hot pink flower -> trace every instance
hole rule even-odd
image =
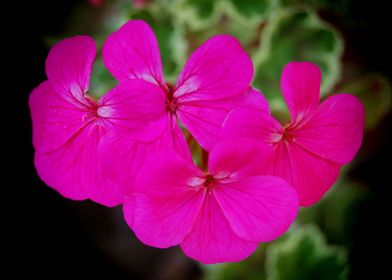
[[[301,206],[308,206],[318,201],[337,179],[341,166],[351,161],[361,145],[364,127],[364,107],[356,97],[346,94],[335,94],[319,104],[320,93],[321,73],[318,67],[310,63],[291,62],[284,68],[281,81],[282,92],[291,116],[291,121],[283,126],[263,110],[247,110],[241,109],[235,110],[230,114],[225,122],[221,137],[225,138],[240,137],[250,137],[270,144],[275,151],[270,161],[267,173],[285,178],[298,192]]]
[[[162,132],[162,136],[152,141],[145,141],[131,142],[115,136],[111,141],[106,141],[104,160],[107,164],[107,172],[111,172],[111,176],[119,178],[119,182],[125,182],[123,188],[126,193],[132,191],[130,187],[137,171],[145,155],[156,149],[171,146],[184,156],[190,157],[186,142],[178,124],[179,121],[185,126],[204,149],[209,150],[218,139],[221,126],[226,116],[232,109],[242,106],[258,106],[267,110],[268,106],[266,101],[262,95],[249,87],[253,74],[253,66],[249,57],[241,47],[239,42],[231,36],[225,35],[214,36],[194,52],[185,65],[175,86],[166,83],[163,77],[162,67],[158,43],[153,31],[143,20],[131,20],[125,24],[117,31],[110,35],[103,46],[103,59],[107,68],[120,83],[126,81],[130,83],[140,81],[147,83],[157,91],[160,97],[166,100],[164,105],[155,109],[150,106],[151,110],[162,112],[161,122],[156,124],[154,129],[158,134]],[[123,160],[119,160],[119,155],[124,155]]]
[[[165,248],[179,244],[186,255],[204,263],[212,263],[242,260],[251,254],[257,247],[259,243],[273,240],[285,232],[294,220],[298,210],[298,200],[296,191],[283,180],[277,177],[262,175],[267,148],[253,140],[232,140],[219,143],[210,152],[208,164],[208,172],[204,172],[197,168],[189,158],[184,158],[171,151],[154,154],[148,159],[136,178],[136,193],[130,196],[124,205],[124,211],[127,222],[141,241],[150,246]]]
[[[108,178],[103,175],[98,150],[101,141],[106,138],[109,132],[126,132],[129,137],[147,139],[156,137],[154,129],[149,128],[154,127],[164,111],[165,100],[156,86],[142,81],[124,82],[101,98],[97,100],[87,94],[92,66],[96,51],[95,43],[89,36],[77,36],[72,38],[63,40],[51,49],[46,62],[46,72],[49,80],[43,82],[32,92],[29,102],[33,124],[33,143],[36,151],[35,156],[35,165],[42,180],[68,198],[80,200],[89,198],[105,205],[111,206],[122,202],[123,194],[110,183]]]

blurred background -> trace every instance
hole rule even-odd
[[[13,103],[11,119],[10,138],[13,145],[11,160],[7,162],[12,180],[4,183],[4,188],[11,191],[11,196],[5,196],[6,216],[11,223],[3,230],[11,236],[2,240],[10,251],[6,254],[7,266],[14,275],[24,274],[52,279],[60,277],[109,277],[113,279],[295,279],[384,279],[389,273],[388,246],[391,233],[390,227],[391,149],[391,68],[390,12],[387,1],[335,0],[180,0],[70,0],[38,1],[12,1],[11,7],[2,8],[12,19],[4,25],[4,44],[11,49],[2,55],[11,64],[3,69],[11,76],[5,82],[10,88],[3,92]],[[362,147],[355,161],[343,169],[339,180],[321,202],[301,211],[296,223],[290,231],[276,241],[261,245],[256,253],[248,259],[239,263],[205,266],[187,259],[178,248],[160,250],[143,245],[135,237],[123,220],[120,207],[109,209],[89,201],[77,202],[63,198],[47,186],[38,178],[33,165],[33,148],[31,142],[31,124],[27,102],[31,90],[46,78],[44,70],[45,59],[51,46],[63,38],[80,34],[93,35],[100,49],[105,38],[128,19],[144,19],[152,26],[158,38],[167,81],[174,81],[190,53],[213,34],[228,33],[237,37],[254,61],[256,73],[253,85],[261,90],[269,100],[274,114],[282,119],[287,119],[287,112],[280,94],[279,83],[281,71],[285,64],[294,60],[313,61],[321,67],[323,74],[322,97],[337,92],[357,94],[366,107],[366,130]],[[90,92],[99,96],[117,83],[104,68],[100,53],[94,66]]]

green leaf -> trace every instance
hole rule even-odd
[[[316,13],[309,9],[305,8],[292,7],[280,9],[276,12],[269,22],[260,39],[260,46],[253,57],[256,70],[256,76],[254,81],[254,85],[261,90],[268,97],[271,102],[272,111],[281,111],[286,109],[280,91],[280,78],[281,72],[284,66],[291,61],[309,61],[315,63],[321,68],[323,75],[323,80],[321,90],[323,96],[332,89],[340,77],[340,71],[341,65],[340,60],[343,48],[343,42],[338,32],[331,26],[319,18]]]
[[[217,0],[213,1],[209,0],[173,0],[171,4],[173,17],[174,15],[180,23],[186,25],[192,30],[199,30],[215,24],[218,20],[220,16],[217,7],[217,2],[220,2],[222,0]]]
[[[367,194],[366,188],[346,178],[344,178],[335,184],[320,201],[311,207],[305,208],[301,208],[297,219],[303,224],[311,224],[315,223],[319,225],[330,240],[337,244],[349,244],[350,240],[348,234],[350,226],[350,222],[355,214],[355,210],[359,203],[361,203]]]
[[[109,72],[104,65],[102,60],[102,56],[99,56],[94,62],[93,67],[90,84],[89,94],[90,94],[95,97],[98,98],[102,96],[117,85],[117,81],[115,79]]]
[[[332,246],[327,244],[323,235],[315,226],[307,225],[292,230],[287,238],[270,246],[267,250],[266,269],[268,280],[314,280],[312,279],[324,280],[347,279],[347,274],[348,270],[347,265],[346,252],[343,248]]]
[[[227,263],[211,265],[204,265],[203,267],[205,274],[205,280],[236,280],[240,279],[247,280],[261,280],[266,279],[264,264],[266,256],[265,248],[269,245],[265,244],[261,244],[257,251],[248,258],[240,262],[234,263]]]
[[[384,76],[380,74],[370,74],[346,86],[340,90],[340,92],[349,93],[356,95],[361,100],[365,107],[366,113],[366,120],[365,125],[366,129],[370,129],[376,127],[387,114],[391,111],[392,107],[392,96],[391,85],[388,79]]]
[[[279,0],[225,0],[224,3],[228,3],[226,10],[229,15],[246,25],[251,26],[259,24],[263,22],[270,16],[272,11],[278,6]]]

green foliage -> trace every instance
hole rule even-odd
[[[297,220],[301,222],[301,224],[317,224],[322,229],[323,233],[327,235],[329,240],[337,244],[349,244],[350,242],[348,234],[351,225],[352,215],[356,215],[354,211],[357,205],[362,202],[367,193],[365,188],[347,179],[342,179],[334,185],[321,200],[313,206],[306,208],[301,208],[299,215]]]
[[[323,235],[315,226],[308,225],[297,228],[291,232],[287,238],[270,246],[267,250],[266,268],[267,276],[267,280],[311,280],[315,279],[324,280],[329,280],[346,279],[348,270],[347,267],[346,252],[342,248],[331,246],[327,244]]]
[[[265,269],[264,267],[266,255],[265,247],[266,248],[268,244],[262,244],[255,253],[251,255],[248,259],[237,263],[228,263],[212,265],[204,266],[203,267],[205,270],[205,280],[240,280],[261,280],[266,279]]]
[[[350,93],[358,96],[364,105],[366,112],[366,124],[365,122],[366,129],[370,129],[376,127],[384,117],[388,113],[392,110],[392,96],[391,85],[388,79],[382,75],[378,74],[370,74],[350,84],[349,84],[340,90],[341,92]]]
[[[177,18],[193,31],[199,31],[213,26],[222,20],[228,18],[248,27],[252,27],[266,20],[270,14],[278,4],[278,0],[174,0],[172,3],[172,10]]]
[[[104,65],[101,56],[99,56],[94,63],[91,77],[89,94],[90,94],[95,97],[98,98],[102,96],[117,85],[117,81],[115,79],[109,72]]]
[[[271,102],[272,111],[280,111],[284,110],[284,104],[280,92],[280,76],[283,68],[289,61],[310,61],[315,63],[321,68],[323,75],[323,81],[321,90],[324,95],[331,90],[340,77],[340,59],[343,48],[343,42],[339,34],[336,29],[320,19],[312,10],[305,8],[291,7],[278,10],[273,17],[271,17],[266,28],[261,35],[259,50],[253,56],[256,69],[256,76],[253,84],[260,89],[268,97]]]

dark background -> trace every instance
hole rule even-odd
[[[105,208],[88,202],[74,202],[63,198],[49,188],[38,178],[33,165],[33,148],[31,142],[31,125],[28,106],[28,97],[32,89],[45,79],[44,64],[48,49],[41,38],[60,33],[67,27],[67,19],[75,5],[81,2],[68,0],[44,1],[13,1],[10,7],[2,7],[2,17],[7,19],[3,26],[4,32],[2,42],[9,50],[3,52],[2,56],[8,65],[2,65],[6,73],[2,95],[7,98],[12,97],[11,108],[6,101],[3,112],[7,112],[3,120],[6,127],[11,123],[10,129],[3,130],[2,140],[10,140],[11,143],[3,146],[5,153],[11,155],[4,161],[6,174],[1,187],[6,191],[2,200],[4,206],[3,214],[8,224],[2,226],[2,232],[9,236],[2,239],[5,248],[6,268],[11,269],[12,275],[25,274],[30,277],[37,276],[41,278],[76,277],[109,277],[113,279],[128,279],[163,278],[148,272],[152,269],[145,262],[139,271],[126,270],[101,249],[90,237],[85,222],[79,215],[84,208],[92,207],[96,213],[102,213],[102,223],[105,223]],[[371,138],[378,139],[376,145],[371,147],[372,155],[352,171],[351,176],[370,186],[371,195],[357,206],[357,213],[349,226],[352,245],[350,249],[351,279],[384,279],[390,272],[388,257],[392,250],[387,250],[391,236],[390,224],[391,186],[391,116],[389,115],[379,127],[371,132]],[[352,1],[349,11],[349,17],[343,20],[332,16],[328,19],[341,29],[346,39],[346,50],[345,57],[359,59],[363,65],[372,71],[380,72],[392,78],[391,53],[392,49],[390,25],[390,8],[387,1]],[[362,24],[351,25],[352,20]],[[195,269],[194,278],[199,274]],[[104,224],[99,230],[106,229]]]

